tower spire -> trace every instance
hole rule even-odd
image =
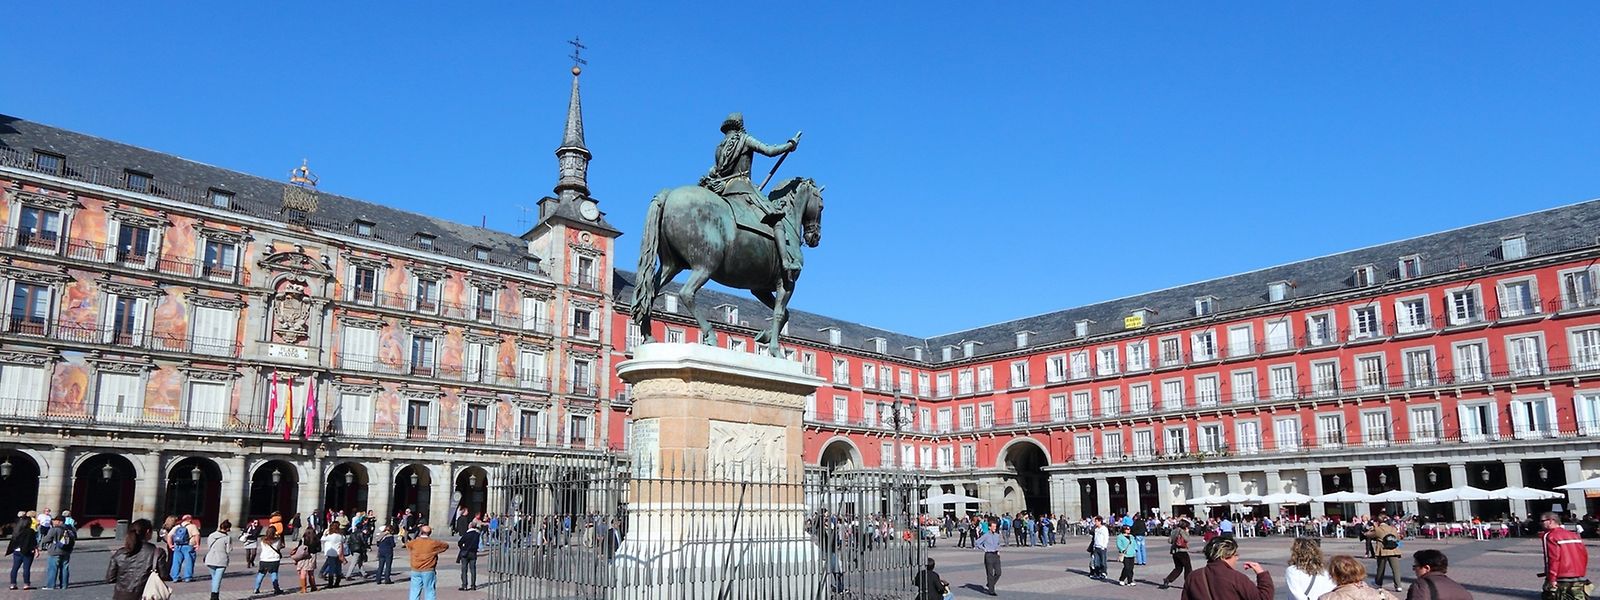
[[[561,175],[554,190],[562,202],[575,200],[589,195],[586,177],[587,168],[591,155],[585,145],[581,105],[579,81],[582,66],[588,64],[581,56],[581,51],[586,48],[576,36],[569,43],[575,48],[571,57],[574,62],[571,71],[573,76],[568,111],[561,144],[556,151]]]

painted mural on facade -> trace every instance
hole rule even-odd
[[[151,327],[153,333],[166,340],[175,341],[187,339],[190,334],[188,325],[189,311],[188,301],[183,294],[175,293],[170,293],[161,297],[155,309],[155,320]]]
[[[396,369],[401,369],[408,364],[404,339],[407,335],[397,324],[395,320],[385,320],[385,326],[380,328],[379,337],[378,360],[381,365]]]
[[[467,318],[466,309],[468,305],[467,296],[467,286],[460,273],[449,273],[441,284],[441,299],[444,304],[440,307],[440,315],[455,318]]]
[[[87,417],[86,396],[89,387],[90,369],[84,361],[84,354],[80,352],[62,352],[62,360],[56,363],[49,393],[48,414],[72,417]]]
[[[176,369],[168,365],[149,371],[144,410],[144,416],[149,419],[171,420],[176,421],[180,419],[181,385],[184,376]]]
[[[373,432],[381,434],[398,434],[402,432],[404,421],[403,402],[398,390],[399,384],[395,382],[382,382],[378,393],[374,401],[374,423]]]
[[[408,298],[411,298],[410,281],[409,272],[405,269],[404,262],[398,259],[389,259],[387,262],[388,266],[382,282],[382,292],[385,297],[384,306],[399,309],[410,309]]]
[[[100,322],[100,312],[97,305],[97,299],[99,295],[99,287],[93,280],[93,274],[82,271],[71,271],[72,282],[65,287],[62,296],[60,306],[61,321],[68,327],[78,328],[77,334],[81,335],[86,330],[93,330]]]
[[[195,222],[191,219],[173,219],[174,225],[164,229],[162,235],[162,245],[161,252],[163,256],[182,259],[193,259],[197,250],[197,235],[194,229]]]

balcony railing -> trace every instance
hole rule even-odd
[[[137,348],[171,352],[183,352],[223,357],[239,357],[242,345],[232,340],[212,338],[185,334],[181,335],[159,331],[149,326],[136,330],[125,329],[93,323],[24,317],[0,316],[0,331],[13,335],[41,338],[69,343],[114,346],[126,348]]]

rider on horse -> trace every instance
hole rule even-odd
[[[766,145],[745,131],[742,113],[729,114],[720,127],[725,136],[716,149],[714,165],[698,184],[734,203],[742,203],[752,208],[762,216],[761,222],[771,226],[777,242],[784,272],[792,280],[802,268],[798,223],[781,223],[787,212],[786,207],[775,204],[754,185],[751,176],[753,156],[757,152],[769,157],[778,156],[792,151],[798,146],[798,138],[791,139],[783,144],[772,146]]]

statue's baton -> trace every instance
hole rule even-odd
[[[781,155],[758,188],[758,190],[764,191],[765,186],[766,187],[792,150]],[[791,140],[798,141],[803,133],[803,131],[799,131]]]

